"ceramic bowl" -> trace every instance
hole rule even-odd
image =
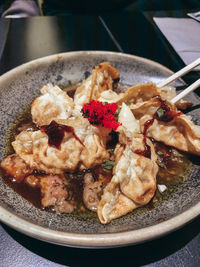
[[[71,215],[58,215],[38,209],[11,189],[0,176],[0,220],[11,227],[25,234],[45,241],[68,246],[77,247],[98,248],[115,247],[138,243],[162,236],[182,226],[200,214],[200,186],[198,158],[193,158],[193,166],[185,179],[178,186],[174,186],[170,192],[165,192],[161,202],[158,202],[152,210],[145,207],[134,211],[127,215],[113,221],[107,225],[102,225],[95,216],[88,217]],[[119,70],[122,83],[131,85],[144,82],[151,81],[158,83],[162,80],[171,75],[172,71],[161,65],[152,61],[134,56],[120,53],[97,51],[80,51],[55,55],[35,60],[20,66],[8,72],[0,77],[0,115],[1,119],[0,130],[0,161],[6,156],[6,148],[7,136],[11,125],[19,115],[33,100],[40,92],[40,88],[45,84],[50,82],[63,87],[67,85],[76,83],[84,79],[91,71],[92,67],[103,61],[108,61]],[[198,125],[199,120],[199,109],[194,109],[190,113]],[[196,105],[200,100],[192,93],[188,98]]]

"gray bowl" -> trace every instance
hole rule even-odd
[[[101,248],[121,246],[143,242],[166,234],[182,226],[200,214],[200,190],[199,167],[197,158],[193,158],[193,165],[186,179],[181,183],[173,188],[170,193],[165,193],[161,201],[151,210],[144,207],[132,212],[129,214],[113,221],[107,225],[102,225],[95,216],[88,217],[72,215],[57,215],[38,209],[7,186],[0,176],[0,220],[11,227],[25,234],[39,239],[57,244],[75,247]],[[22,111],[32,102],[35,97],[39,95],[40,88],[45,84],[50,82],[63,87],[69,84],[73,84],[85,78],[91,70],[93,66],[98,64],[103,61],[108,61],[120,71],[121,77],[121,82],[129,85],[150,81],[157,83],[164,79],[172,74],[170,70],[155,62],[134,56],[120,53],[92,51],[88,52],[79,51],[50,56],[32,61],[16,68],[1,76],[0,79],[0,114],[1,118],[0,141],[0,159],[2,160],[6,155],[6,146],[8,129]],[[198,109],[194,109],[190,113],[194,118],[197,124],[199,119]],[[192,93],[188,98],[195,104],[199,104],[199,99]],[[182,85],[181,80],[175,85]]]

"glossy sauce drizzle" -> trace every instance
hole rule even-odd
[[[156,118],[159,121],[169,122],[175,118],[176,117],[181,115],[183,113],[181,112],[177,112],[171,109],[167,104],[165,100],[161,99],[161,97],[159,96],[155,96],[156,100],[160,102],[160,106],[157,110],[153,116],[153,118],[145,122],[143,131],[144,139],[143,137],[144,148],[145,146],[144,150],[139,150],[133,151],[136,153],[145,157],[150,158],[151,158],[151,151],[150,147],[147,143],[147,137],[146,137],[148,129],[153,123]]]
[[[176,117],[180,116],[183,113],[181,112],[177,112],[171,109],[167,104],[165,100],[161,99],[161,97],[159,96],[154,97],[160,102],[160,106],[154,115],[154,117],[152,118],[159,120],[157,121],[169,122],[175,118]],[[159,114],[159,109],[161,112],[160,116]]]
[[[48,136],[48,142],[49,146],[53,146],[57,148],[57,149],[61,149],[61,144],[63,139],[66,132],[71,132],[77,141],[78,140],[84,147],[84,145],[80,139],[78,138],[74,132],[74,128],[70,126],[59,124],[54,121],[52,121],[49,125],[45,125],[40,128],[42,132],[46,133]]]
[[[146,141],[146,137],[144,134],[143,140],[144,146],[144,150],[139,150],[139,149],[134,151],[134,153],[138,154],[139,155],[143,156],[147,158],[151,158],[151,149],[149,145],[148,145]]]

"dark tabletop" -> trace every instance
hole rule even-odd
[[[104,14],[100,16],[94,15],[74,15],[70,14],[61,16],[47,17],[37,17],[18,19],[0,19],[0,75],[11,69],[21,64],[40,57],[62,52],[82,50],[95,50],[118,51],[128,53],[147,58],[158,62],[175,71],[183,67],[184,63],[158,29],[153,23],[152,18],[153,14],[159,11],[141,10],[134,6],[112,14]],[[143,244],[120,248],[101,250],[93,250],[62,247],[57,245],[49,244],[26,236],[14,230],[3,224],[0,225],[0,267],[43,266],[109,266],[174,266],[200,266],[200,219],[199,217],[182,228],[164,237]],[[198,72],[193,72],[183,77],[187,84],[195,80],[199,74]],[[182,10],[181,7],[176,12],[176,16],[185,16],[187,10]],[[173,12],[164,10],[164,14],[171,16],[175,16]]]

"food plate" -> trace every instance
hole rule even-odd
[[[200,214],[200,198],[199,161],[198,157],[191,157],[193,165],[185,179],[180,183],[174,186],[164,194],[161,201],[158,201],[152,209],[145,207],[136,210],[127,215],[113,221],[106,225],[101,225],[97,218],[93,216],[89,217],[74,215],[59,215],[40,210],[35,207],[16,193],[0,178],[0,220],[15,229],[30,236],[49,242],[66,246],[90,248],[98,248],[115,247],[144,242],[166,234],[182,226]],[[8,72],[0,77],[0,112],[1,116],[0,147],[0,154],[1,160],[6,156],[7,150],[7,137],[9,133],[10,126],[22,112],[39,94],[42,86],[50,82],[63,88],[69,85],[74,84],[86,78],[91,71],[92,67],[104,61],[108,61],[112,65],[119,70],[120,74],[121,83],[131,85],[151,81],[158,84],[162,80],[171,75],[172,71],[161,65],[149,60],[131,55],[119,53],[99,51],[80,51],[55,55],[35,60],[20,66]],[[199,120],[198,109],[193,108],[189,113],[199,126]],[[196,105],[200,102],[196,95],[192,94],[187,98]],[[175,86],[183,85],[183,81],[178,81]]]

